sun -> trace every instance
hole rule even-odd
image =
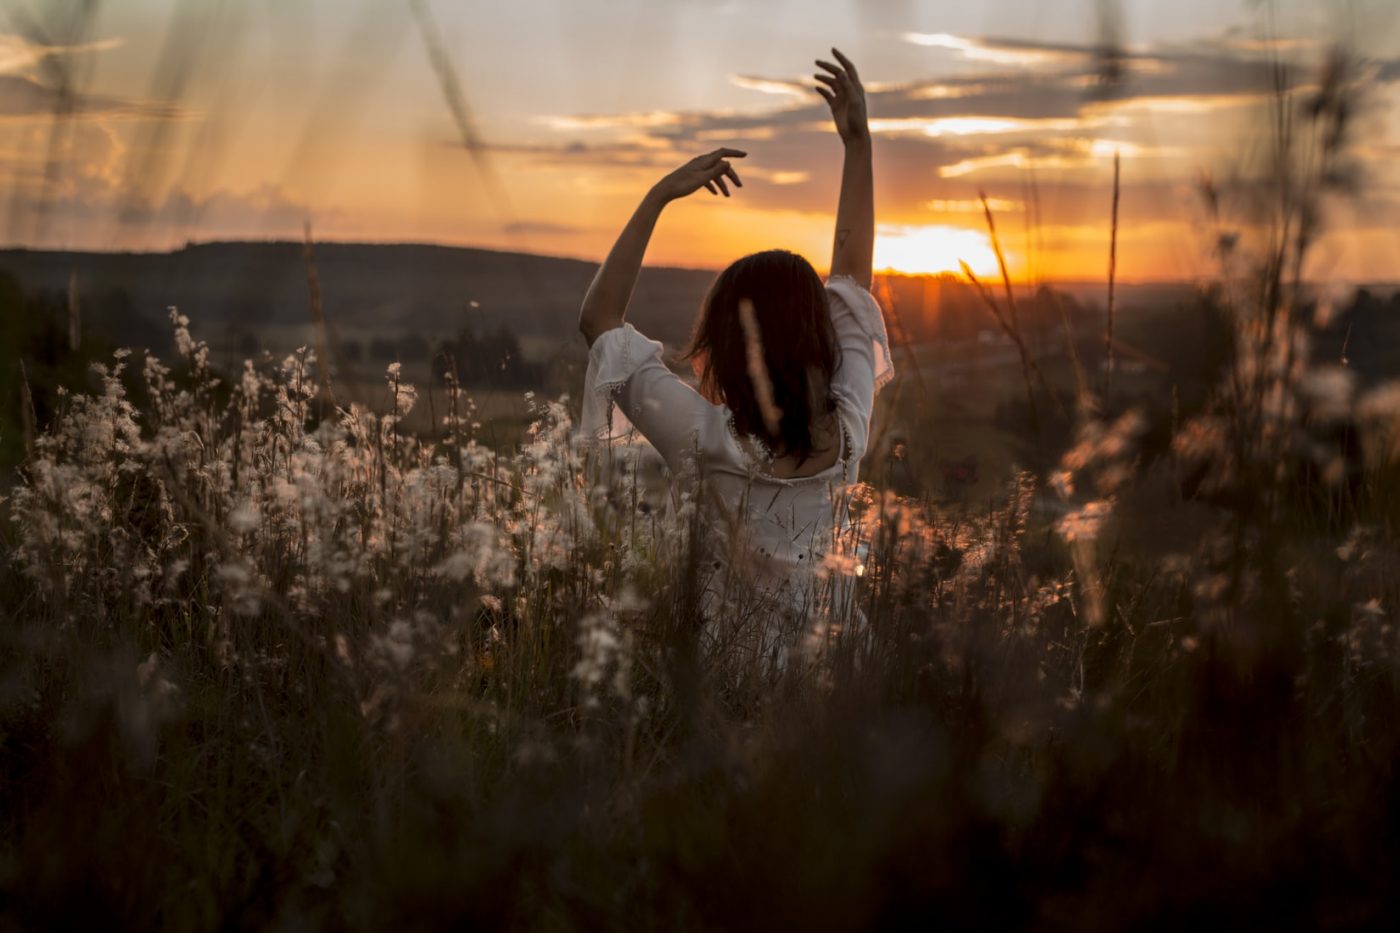
[[[989,276],[998,273],[998,263],[987,236],[979,231],[943,225],[921,226],[881,225],[874,245],[874,265],[878,270],[912,275],[922,274],[957,273],[961,272],[961,262],[966,262],[978,276]]]

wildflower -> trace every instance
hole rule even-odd
[[[1400,381],[1392,381],[1383,384],[1367,392],[1358,402],[1358,413],[1361,417],[1378,421],[1400,421]]]
[[[387,632],[380,636],[374,636],[371,640],[371,645],[381,662],[398,670],[404,670],[413,659],[415,652],[413,628],[407,620],[397,619],[391,623]]]
[[[1338,366],[1327,366],[1311,369],[1305,374],[1300,385],[1301,392],[1308,402],[1314,417],[1325,422],[1334,422],[1346,419],[1350,414],[1355,389],[1356,377],[1354,371]]]
[[[1056,531],[1068,542],[1084,541],[1089,542],[1096,540],[1100,535],[1107,521],[1112,515],[1113,501],[1101,499],[1092,501],[1062,517],[1056,524]]]
[[[260,515],[255,505],[249,501],[243,501],[229,515],[228,520],[231,530],[241,534],[251,532],[257,528],[260,522]]]
[[[622,649],[622,642],[616,617],[606,612],[593,612],[582,617],[579,624],[579,634],[576,641],[581,655],[571,671],[571,676],[577,681],[584,696],[585,707],[596,707],[600,702],[597,691],[608,671],[617,661]]]

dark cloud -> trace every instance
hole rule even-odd
[[[1201,109],[1269,96],[1281,80],[1283,89],[1296,88],[1308,80],[1311,72],[1296,60],[1279,73],[1273,59],[1213,42],[1149,52],[1115,51],[1123,70],[1111,88],[1104,88],[1099,64],[1104,50],[1095,46],[1002,39],[960,40],[975,48],[1008,55],[1049,56],[1050,67],[911,82],[869,91],[871,116],[886,120],[932,120],[955,117],[1031,120],[1079,120],[1092,129],[1094,115],[1108,105],[1126,107],[1164,101],[1186,102]],[[582,116],[560,120],[561,128],[621,129],[678,146],[731,134],[739,137],[759,131],[789,133],[827,122],[825,105],[811,93],[810,103],[758,113],[718,113],[690,112]],[[1400,60],[1378,63],[1377,81],[1400,81]],[[799,90],[802,86],[787,80],[744,77],[743,81]]]
[[[1125,153],[1125,209],[1149,217],[1194,210],[1190,183],[1163,178],[1163,160],[1173,159],[1172,172],[1181,174],[1181,157],[1211,139],[1211,115],[1262,104],[1281,86],[1288,91],[1307,85],[1316,73],[1303,59],[1320,48],[1313,42],[1261,43],[1237,37],[1142,50],[1009,39],[966,39],[925,36],[922,44],[957,50],[998,66],[990,71],[876,87],[868,95],[878,134],[880,202],[906,210],[926,199],[972,199],[984,185],[997,185],[1003,195],[1018,193],[1030,167],[1044,168],[1043,209],[1047,217],[1089,216],[1103,191],[1103,169],[1114,150]],[[729,142],[742,144],[766,171],[745,187],[745,200],[756,207],[796,211],[829,210],[840,157],[824,103],[811,93],[809,102],[754,113],[692,112],[598,115],[558,119],[554,125],[563,132],[612,133],[625,137],[621,142],[519,147],[514,151],[559,164],[610,164],[622,166],[668,166],[687,155]],[[796,93],[801,86],[786,80],[744,77],[737,83]],[[1375,67],[1379,82],[1400,81],[1400,61],[1384,61]],[[1110,81],[1105,78],[1105,60],[1115,64]]]

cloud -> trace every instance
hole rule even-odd
[[[812,85],[799,81],[766,78],[743,75],[731,75],[729,79],[731,83],[738,87],[773,95],[793,96],[799,99],[809,99],[814,92]]]
[[[156,199],[134,199],[124,195],[119,187],[95,176],[73,180],[45,200],[35,188],[12,197],[2,238],[5,242],[39,246],[107,248],[112,242],[137,241],[154,246],[177,246],[208,231],[220,236],[283,236],[299,239],[305,221],[334,225],[345,218],[339,210],[315,210],[277,185],[264,185],[250,190],[234,191],[223,189],[197,195],[176,187]]]
[[[266,184],[251,190],[241,191],[217,190],[208,194],[196,196],[181,189],[172,190],[160,201],[152,205],[125,206],[122,220],[129,225],[167,226],[180,230],[278,230],[296,233],[315,213],[318,220],[339,216],[338,212],[314,212],[309,205],[296,199],[278,185]]]
[[[935,199],[924,202],[921,207],[936,213],[967,214],[981,215],[985,211],[981,199]],[[1025,206],[1023,201],[998,198],[987,198],[987,205],[993,212],[1009,212],[1022,210]]]
[[[575,140],[564,143],[487,143],[481,149],[493,155],[522,158],[530,163],[550,168],[569,166],[658,167],[673,165],[675,158],[670,143],[654,141],[627,141],[588,143]],[[449,141],[449,146],[458,147],[460,143]]]
[[[70,119],[81,119],[96,116],[126,120],[167,121],[183,119],[186,115],[177,107],[164,103],[129,100],[98,94],[62,89],[62,85],[74,86],[70,64],[63,60],[76,55],[102,52],[123,46],[125,40],[113,38],[75,45],[46,45],[13,33],[0,33],[0,120],[19,121],[62,115]]]
[[[545,221],[518,221],[507,224],[504,228],[504,232],[510,235],[521,236],[576,236],[590,232],[587,228],[579,226]]]
[[[115,38],[77,45],[64,46],[46,45],[33,42],[20,35],[0,33],[0,74],[12,74],[26,72],[47,59],[55,57],[104,51],[120,47],[123,43],[123,39]]]
[[[793,170],[776,170],[765,168],[759,165],[740,163],[738,170],[746,184],[756,180],[779,186],[800,185],[810,180],[812,176],[811,171]]]
[[[1115,155],[1123,159],[1123,212],[1144,222],[1170,216],[1189,221],[1195,208],[1192,182],[1201,166],[1216,163],[1222,150],[1247,145],[1276,89],[1280,60],[1285,93],[1305,93],[1315,78],[1321,45],[1310,40],[1259,43],[1236,36],[1122,49],[1029,40],[968,38],[939,34],[905,38],[924,47],[949,51],[973,65],[953,75],[935,65],[921,79],[867,87],[879,161],[876,183],[882,221],[904,225],[935,224],[940,215],[975,224],[982,188],[1006,202],[1029,203],[1028,185],[1039,184],[1034,213],[1042,224],[1098,223]],[[556,134],[574,139],[519,151],[553,167],[614,166],[624,171],[663,170],[700,151],[732,141],[746,149],[744,202],[757,210],[829,214],[839,179],[839,149],[825,104],[793,80],[745,74],[730,81],[766,94],[771,104],[754,109],[623,113],[552,118],[547,124]],[[1400,83],[1400,59],[1369,62],[1365,74],[1371,85]],[[1107,81],[1105,62],[1115,65]]]
[[[875,118],[870,120],[871,132],[877,134],[910,133],[931,137],[950,136],[1001,136],[1006,134],[1034,132],[1038,133],[1075,131],[1095,125],[1087,118],[1049,118],[1043,119],[973,116],[951,117],[919,117]]]
[[[1092,50],[1080,46],[1005,39],[982,39],[956,36],[944,33],[930,34],[907,32],[900,37],[905,41],[919,46],[944,49],[957,52],[965,59],[1004,65],[1022,66],[1086,60],[1094,54]]]
[[[684,115],[665,111],[630,113],[607,115],[552,115],[539,118],[539,122],[556,130],[653,129],[680,124],[684,119]]]
[[[170,121],[183,119],[187,116],[180,108],[165,104],[133,101],[99,95],[77,93],[65,96],[58,90],[28,77],[0,73],[0,119],[25,120],[62,114],[70,118],[98,116],[128,120],[147,120]]]

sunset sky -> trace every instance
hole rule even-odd
[[[701,193],[664,216],[648,259],[658,264],[715,267],[752,250],[781,245],[826,263],[841,149],[809,80],[813,58],[837,44],[863,68],[876,137],[878,264],[912,272],[993,266],[977,193],[986,190],[1017,277],[1101,278],[1106,266],[1114,153],[1123,159],[1121,275],[1141,280],[1196,276],[1210,269],[1197,185],[1205,172],[1228,190],[1255,171],[1264,143],[1263,99],[1272,51],[1297,64],[1296,81],[1306,86],[1331,42],[1345,40],[1361,55],[1366,94],[1354,137],[1363,197],[1334,204],[1314,274],[1359,281],[1400,279],[1400,5],[1390,0],[1279,0],[1271,5],[1253,0],[986,0],[978,3],[866,0],[106,0],[87,18],[77,0],[20,0],[0,6],[0,160],[7,244],[108,249],[165,249],[192,240],[298,238],[308,218],[319,238],[477,245],[598,259],[651,181],[693,154],[725,144],[747,149],[743,189],[728,202]],[[1116,37],[1122,50],[1123,81],[1102,87],[1096,46]],[[443,52],[452,74],[434,70],[433,49]],[[56,132],[53,110],[66,106],[71,115]]]

